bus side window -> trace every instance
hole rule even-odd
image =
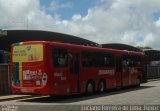
[[[87,51],[83,51],[82,54],[82,65],[85,67],[107,67],[105,66],[109,67],[107,66],[111,67],[109,66],[114,66],[115,62],[114,64],[114,55],[110,53],[96,52]]]
[[[83,51],[82,54],[82,63],[83,67],[92,67],[93,65],[93,56],[92,52]]]
[[[114,64],[114,55],[110,54],[109,54],[105,53],[107,54],[103,57],[104,59],[104,66],[114,66],[115,62]]]
[[[53,60],[53,65],[56,67],[67,67],[68,62],[67,51],[66,49],[60,48],[54,48],[52,52]]]
[[[122,72],[122,66],[123,62],[122,64],[122,59],[118,57],[117,59],[116,57],[116,71],[118,72]]]
[[[137,57],[136,60],[136,64],[139,68],[142,64],[142,58],[141,57]]]

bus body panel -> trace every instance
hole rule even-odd
[[[136,85],[136,80],[138,76],[142,74],[142,67],[128,66],[123,62],[127,59],[123,59],[123,55],[125,55],[127,51],[122,51],[110,49],[99,48],[82,46],[69,44],[64,43],[35,41],[36,42],[25,42],[21,45],[25,45],[42,44],[43,46],[43,60],[35,62],[23,62],[17,63],[13,61],[11,56],[12,63],[11,67],[12,71],[13,81],[13,93],[33,94],[50,95],[67,95],[81,93],[86,93],[86,85],[89,80],[93,80],[95,85],[95,91],[98,91],[98,87],[99,81],[103,79],[105,81],[105,85],[107,89],[111,89],[121,87],[119,88],[134,85]],[[84,58],[88,53],[85,52],[89,52],[94,53],[88,56],[93,56],[96,51],[97,57],[101,54],[113,54],[113,64],[110,66],[84,66]],[[131,51],[129,55],[139,55],[144,56],[140,53],[133,53]],[[12,53],[14,47],[12,45]],[[31,76],[27,77],[27,75],[28,74]],[[117,58],[121,58],[118,61]]]

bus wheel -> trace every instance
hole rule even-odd
[[[105,82],[101,80],[98,85],[98,92],[101,93],[105,91]]]
[[[140,78],[137,78],[136,82],[136,86],[139,87],[140,87]]]
[[[90,80],[87,84],[86,89],[87,94],[93,94],[94,90],[94,83],[91,81]]]

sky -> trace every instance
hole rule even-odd
[[[160,49],[160,0],[0,0],[0,29],[5,29],[9,30],[16,29],[22,29],[41,30],[57,32],[74,35],[83,38],[99,43],[99,44],[104,43],[122,43],[134,46],[149,46],[155,49]]]

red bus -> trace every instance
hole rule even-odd
[[[55,42],[41,41],[31,41],[18,43],[13,44],[11,50],[11,65],[12,83],[12,87],[13,93],[22,94],[29,94],[52,95],[67,95],[84,93],[103,92],[108,89],[119,88],[130,86],[134,86],[135,85],[140,86],[140,82],[142,77],[143,71],[143,60],[144,54],[140,52],[135,52],[118,50],[105,48],[101,48],[88,46],[77,45],[66,43]]]

